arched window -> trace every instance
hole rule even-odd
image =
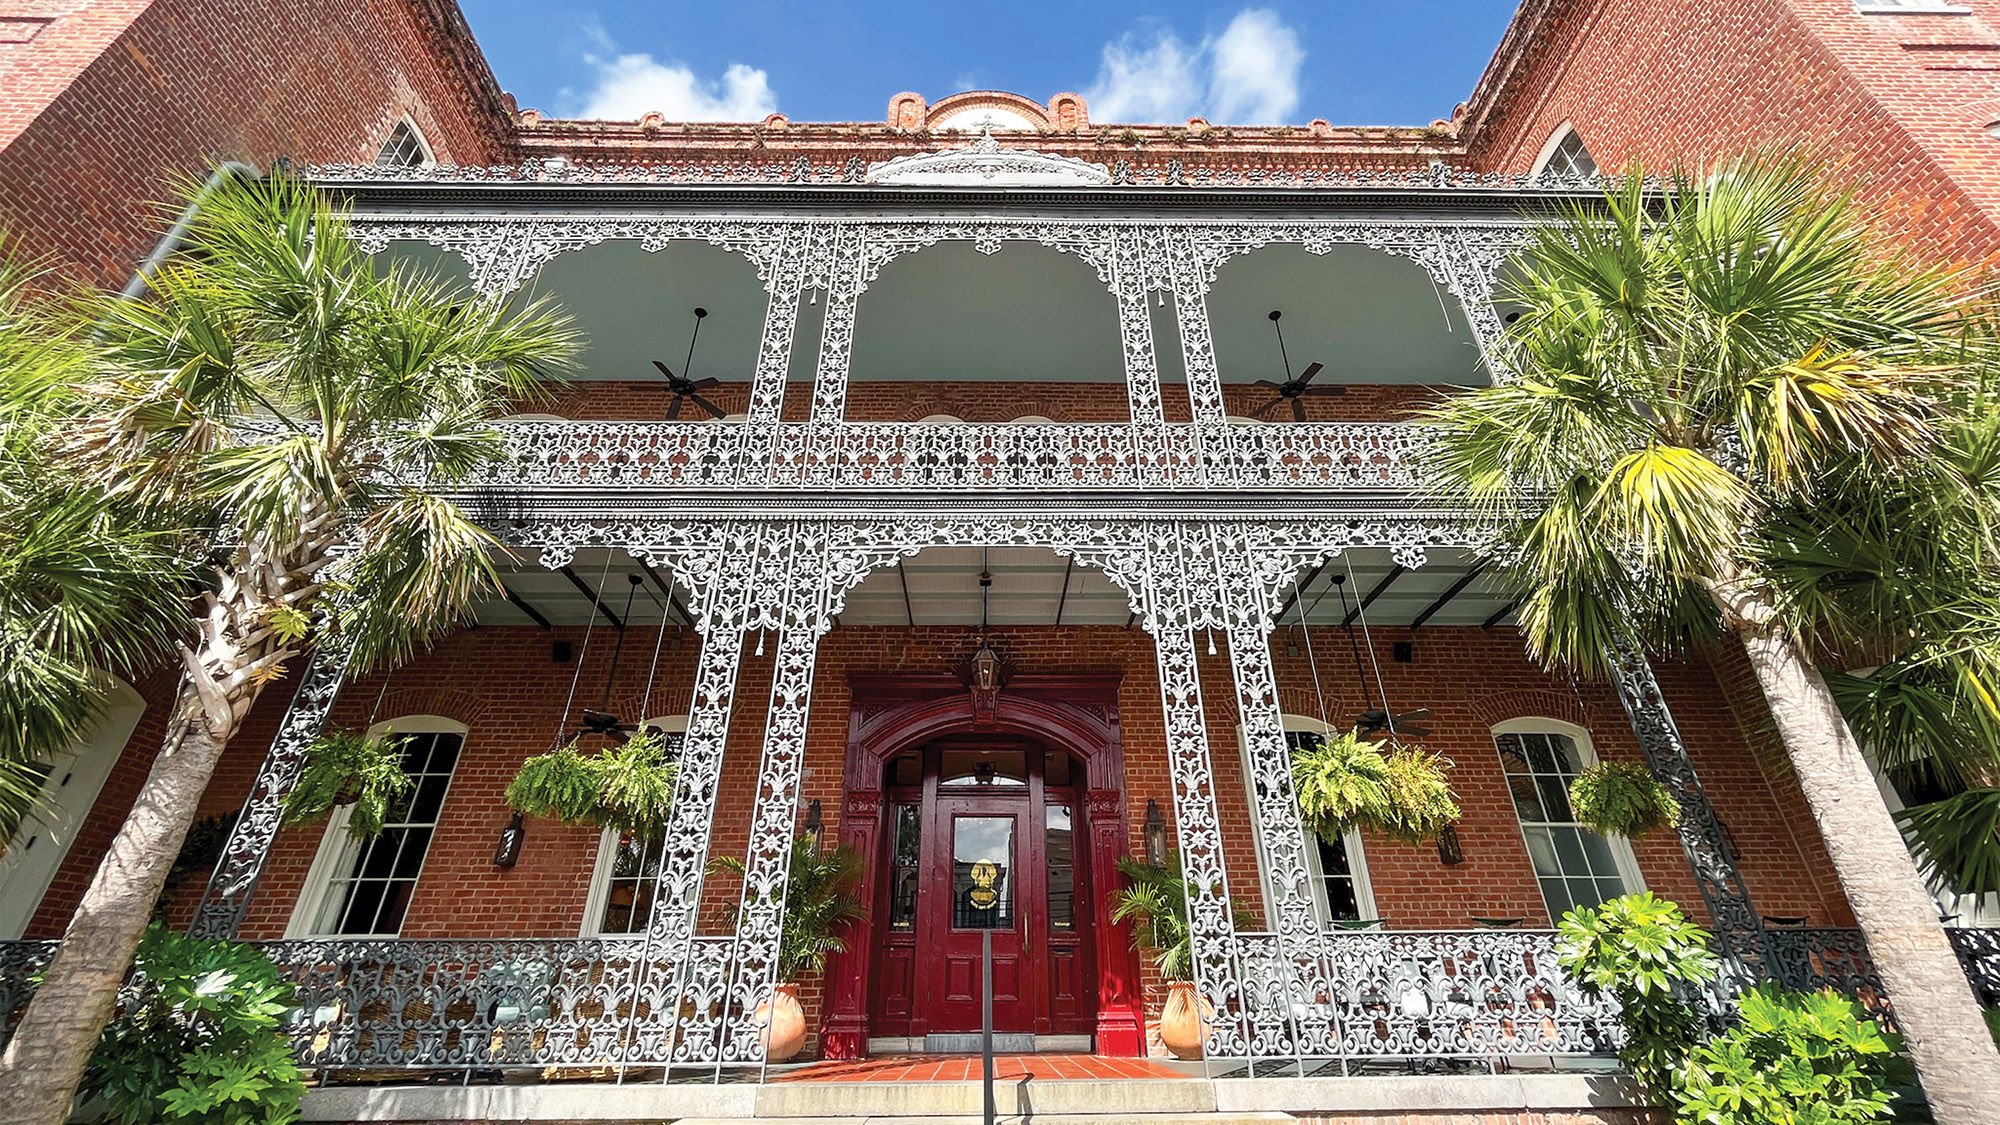
[[[662,850],[661,841],[644,839],[607,828],[600,835],[598,853],[587,896],[581,935],[587,937],[643,933],[647,929],[661,868]],[[685,737],[687,719],[684,714],[643,719],[641,726],[661,733],[670,751],[677,754]]]
[[[394,167],[420,167],[435,164],[434,154],[421,132],[406,116],[397,122],[379,150],[375,163],[379,166]]]
[[[558,423],[570,420],[558,415],[543,413],[522,413],[501,416],[492,419],[493,424],[538,423]]]
[[[0,837],[6,846],[0,857],[0,939],[13,940],[21,938],[94,803],[108,775],[125,748],[147,705],[131,686],[107,676],[107,696],[102,713],[85,734],[61,757],[34,767],[43,774],[39,806],[8,835]]]
[[[963,420],[956,416],[945,413],[935,413],[916,419],[915,425],[949,425],[962,424]]]
[[[1534,179],[1561,182],[1587,179],[1599,175],[1599,166],[1585,145],[1580,135],[1572,125],[1566,123],[1552,134],[1532,168],[1531,175]]]
[[[1582,769],[1597,762],[1588,731],[1576,725],[1548,718],[1530,717],[1509,720],[1491,728],[1517,816],[1552,923],[1576,906],[1596,906],[1611,898],[1645,889],[1629,843],[1623,837],[1606,837],[1578,825],[1568,799],[1568,786]]]
[[[1332,842],[1306,827],[1306,854],[1315,909],[1323,927],[1372,922],[1378,919],[1359,832],[1351,830]],[[1332,729],[1316,718],[1287,714],[1282,716],[1288,753],[1319,744]],[[1275,901],[1275,875],[1258,816],[1251,817],[1258,860],[1258,867],[1267,902]],[[1240,738],[1245,780],[1251,789],[1252,809],[1256,808],[1255,775],[1248,739]]]
[[[462,722],[437,716],[413,714],[370,726],[368,737],[396,735],[402,752],[402,768],[414,783],[407,797],[390,809],[382,833],[370,840],[357,840],[347,831],[352,805],[337,807],[328,819],[319,848],[287,930],[287,937],[342,936],[393,937],[399,935],[469,729]]]

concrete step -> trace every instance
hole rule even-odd
[[[756,1091],[754,1117],[779,1119],[826,1119],[980,1118],[984,1110],[984,1093],[980,1082],[785,1082],[766,1084]],[[1131,1119],[1155,1115],[1214,1114],[1218,1109],[1213,1082],[1185,1079],[1081,1079],[1049,1081],[1015,1079],[995,1083],[997,1113],[1010,1117],[1031,1117],[1037,1121],[1058,1116],[1114,1115]]]
[[[1299,1120],[1288,1113],[1017,1113],[993,1118],[996,1125],[1293,1125]],[[985,1116],[953,1113],[942,1117],[877,1117],[873,1115],[858,1117],[756,1117],[756,1121],[769,1121],[774,1125],[984,1125]],[[680,1117],[671,1125],[744,1125],[743,1117]]]
[[[1294,1125],[1298,1118],[1282,1112],[1230,1113],[1223,1112],[1138,1114],[1119,1112],[1087,1114],[1050,1114],[1037,1112],[1024,1115],[1003,1115],[996,1117],[996,1125]],[[756,1118],[777,1125],[983,1125],[983,1115],[907,1116],[864,1116]],[[675,1120],[671,1125],[743,1125],[743,1118],[689,1117]]]

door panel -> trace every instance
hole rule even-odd
[[[1096,992],[1089,930],[1091,900],[1077,852],[1083,839],[1078,771],[1063,754],[1018,741],[954,738],[888,764],[883,892],[879,903],[873,1033],[888,1036],[976,1032],[980,1026],[981,941],[989,934],[992,942],[994,1027],[1002,1033],[1087,1034],[1094,1029]]]

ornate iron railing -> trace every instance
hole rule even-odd
[[[1474,930],[1470,931],[1339,931],[1322,935],[1318,956],[1288,963],[1274,934],[1239,934],[1243,957],[1237,992],[1218,1017],[1236,1022],[1251,1059],[1267,1062],[1297,1059],[1314,1068],[1334,1059],[1346,1067],[1382,1060],[1459,1060],[1494,1065],[1510,1059],[1597,1056],[1614,1052],[1622,1039],[1614,1000],[1590,997],[1559,969],[1553,930]]]
[[[1963,927],[1947,929],[1980,1003],[1986,1007],[2000,1007],[2000,927]]]
[[[678,979],[674,967],[648,956],[644,937],[598,939],[382,940],[303,940],[256,943],[298,988],[289,1030],[301,1063],[328,1071],[393,1069],[455,1071],[728,1065],[753,1061],[713,1038],[725,991]],[[1216,1016],[1256,1066],[1297,1062],[1322,1072],[1333,1062],[1343,1071],[1414,1060],[1455,1061],[1480,1065],[1609,1055],[1623,1039],[1614,1002],[1590,997],[1556,965],[1554,931],[1541,930],[1335,932],[1323,936],[1316,955],[1287,960],[1274,934],[1240,934],[1238,975]],[[1886,1013],[1886,998],[1857,929],[1768,930],[1767,970],[1789,988],[1845,990]],[[56,942],[0,942],[0,1033],[12,1028]],[[2000,1003],[2000,929],[1949,930],[1982,1004]],[[699,939],[702,945],[727,946],[725,937]]]
[[[509,456],[482,469],[469,484],[489,488],[667,488],[694,487],[952,490],[1266,489],[1403,490],[1417,486],[1415,428],[1393,423],[1233,425],[1025,424],[786,423],[767,427],[731,422],[527,422],[502,425]]]

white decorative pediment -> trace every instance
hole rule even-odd
[[[869,165],[865,178],[867,183],[921,186],[1105,186],[1113,182],[1108,166],[1068,156],[1002,147],[993,137],[990,125],[971,146],[901,157]]]

